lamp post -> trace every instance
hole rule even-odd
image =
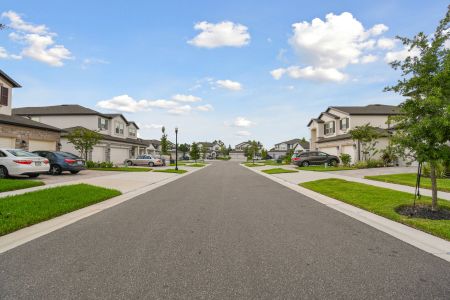
[[[178,131],[178,127],[175,128],[176,140],[176,157],[175,170],[178,170],[178,146],[177,139]]]

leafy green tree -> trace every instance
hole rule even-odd
[[[168,147],[169,147],[167,138],[167,134],[165,132],[165,128],[163,125],[162,130],[162,135],[160,143],[161,149],[161,155],[168,155]]]
[[[197,143],[193,142],[190,149],[190,158],[194,160],[196,163],[200,156],[200,152],[199,147]]]
[[[222,157],[226,157],[230,154],[228,154],[228,150],[226,146],[223,143],[220,147],[220,152],[222,156]]]
[[[249,141],[249,146],[246,147],[244,152],[247,158],[247,160],[253,160],[253,164],[255,160],[255,157],[259,154],[262,147],[262,144],[259,142],[255,140],[251,141]]]
[[[85,158],[86,162],[88,159],[88,153],[93,150],[93,147],[102,139],[102,135],[95,131],[80,127],[79,127],[68,134],[67,138],[69,143],[73,144],[74,148],[79,151],[81,156]]]
[[[182,152],[183,156],[184,157],[185,157],[187,152],[189,152],[190,148],[189,144],[185,143],[184,144],[180,144],[178,147],[178,149]]]
[[[267,159],[268,155],[268,151],[267,150],[263,148],[262,150],[261,148],[261,158],[263,159]]]
[[[445,17],[441,20],[434,33],[429,36],[422,32],[419,33],[412,38],[398,37],[409,50],[409,56],[402,61],[395,61],[390,64],[396,70],[401,70],[401,79],[393,86],[386,87],[384,91],[392,91],[407,98],[400,106],[401,114],[391,118],[395,125],[396,130],[393,137],[393,141],[407,152],[413,152],[419,162],[427,162],[430,166],[430,177],[432,185],[432,211],[438,210],[436,170],[439,160],[448,160],[450,156],[450,150],[448,144],[450,137],[450,52],[447,45],[450,39],[450,5]]]
[[[294,149],[289,149],[283,159],[285,164],[290,164],[291,162],[292,157],[294,153]]]
[[[202,146],[200,150],[202,155],[202,159],[206,159],[207,154],[208,150],[208,148],[203,145]]]
[[[360,151],[362,152],[364,161],[369,161],[378,151],[376,148],[377,140],[380,136],[380,135],[376,128],[371,126],[368,122],[367,124],[360,126],[356,126],[355,129],[350,130],[349,132],[353,140],[358,141],[358,149],[360,144],[361,148]]]

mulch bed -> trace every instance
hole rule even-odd
[[[421,205],[418,205],[414,206],[401,206],[395,210],[399,213],[399,214],[416,218],[421,218],[433,220],[450,220],[450,210],[448,209],[441,208],[437,211],[432,211],[430,206]]]

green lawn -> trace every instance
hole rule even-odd
[[[413,202],[414,195],[407,193],[369,185],[337,179],[324,179],[299,184],[304,187],[330,197],[358,207],[376,214],[404,224],[429,233],[450,241],[450,220],[432,220],[409,217],[398,214],[395,210],[398,207],[405,205],[411,205]],[[431,198],[422,196],[421,200],[416,203],[420,204],[431,205]],[[440,207],[442,207],[450,209],[450,202],[443,200],[439,200]]]
[[[34,187],[43,185],[45,184],[41,181],[31,180],[11,179],[0,179],[0,192],[3,192],[17,190]]]
[[[403,173],[401,174],[382,175],[376,176],[367,176],[364,178],[379,181],[404,185],[415,187],[416,183],[416,179],[417,173]],[[437,181],[438,190],[446,192],[450,192],[450,179],[438,178]],[[431,182],[430,178],[422,177],[421,180],[421,188],[431,189]]]
[[[184,162],[178,162],[178,166],[186,165],[188,163]],[[169,166],[176,166],[176,164],[174,163],[170,163]]]
[[[274,168],[272,169],[263,170],[261,171],[268,174],[272,174],[289,173],[294,173],[299,171],[286,169],[280,168]]]
[[[130,172],[148,172],[152,170],[151,168],[137,167],[114,167],[110,168],[89,168],[89,170],[108,171],[113,171]]]
[[[188,164],[185,166],[192,167],[202,167],[206,166],[206,164],[200,163],[191,163],[193,164]]]
[[[334,166],[329,166],[325,167],[324,165],[311,165],[313,166],[303,167],[297,167],[297,169],[305,171],[312,171],[321,172],[336,171],[349,170],[353,170],[356,168],[340,166],[332,167]]]
[[[160,170],[155,170],[152,172],[156,172],[171,173],[182,174],[188,172],[187,170],[183,170],[181,169],[177,170],[173,169],[158,169]]]
[[[265,164],[257,163],[247,162],[249,163],[244,163],[242,164],[248,167],[254,167],[265,166]]]
[[[0,198],[0,236],[17,230],[64,214],[108,199],[122,194],[118,191],[84,184],[77,184],[45,189],[18,195]]]

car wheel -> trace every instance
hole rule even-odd
[[[71,174],[78,174],[80,172],[78,171],[70,171]]]
[[[32,178],[36,178],[41,174],[35,173],[31,174],[28,174],[28,177]]]
[[[0,179],[3,179],[8,177],[8,171],[6,167],[2,166],[0,166]]]
[[[337,160],[333,159],[329,161],[329,166],[333,166],[333,167],[337,165],[338,164]]]
[[[302,164],[303,167],[307,167],[311,164],[307,161],[303,161]]]
[[[150,167],[154,167],[154,163],[153,162],[149,162],[148,165]]]
[[[133,165],[132,161],[127,161],[127,166],[133,166]]]
[[[52,165],[50,169],[50,174],[53,175],[60,175],[62,172],[62,170],[60,166],[58,165]]]

